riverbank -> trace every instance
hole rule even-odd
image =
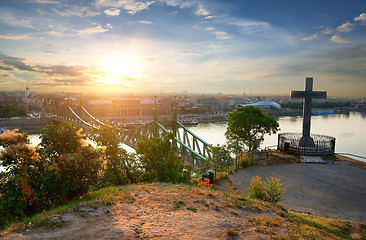
[[[0,128],[3,128],[11,130],[14,129],[19,129],[20,132],[26,132],[29,134],[38,134],[40,128],[44,127],[44,125],[48,122],[48,118],[38,118],[22,117],[24,118],[10,119],[1,119],[0,122]]]

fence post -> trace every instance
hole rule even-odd
[[[216,179],[216,171],[217,173],[216,169],[217,171],[216,164],[214,170],[215,168],[215,181]]]
[[[236,164],[236,172],[238,169],[237,160],[237,156],[235,160]]]

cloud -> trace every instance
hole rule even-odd
[[[105,7],[118,8],[122,8],[126,10],[129,14],[133,15],[137,13],[138,12],[148,9],[150,5],[154,3],[156,1],[147,1],[145,2],[133,0],[97,0],[95,4],[96,4],[97,7]]]
[[[215,31],[213,32],[212,32],[218,39],[223,40],[231,39],[232,37],[227,34],[226,32],[222,31]]]
[[[109,8],[111,9],[107,9],[103,12],[107,15],[110,16],[118,16],[120,13],[120,9],[114,8]]]
[[[152,22],[151,21],[147,21],[141,20],[143,21],[138,21],[138,23],[145,24],[152,24]]]
[[[4,70],[9,71],[13,70],[13,68],[0,65],[0,70]]]
[[[0,35],[0,39],[16,40],[29,39],[29,35],[26,34],[22,35],[4,34],[6,35]]]
[[[28,0],[27,2],[31,3],[46,4],[53,4],[60,5],[60,2],[52,0]]]
[[[350,20],[342,24],[335,29],[328,27],[308,37],[305,37],[301,40],[310,40],[329,35],[333,35],[330,39],[331,41],[342,44],[351,42],[350,41],[350,40],[340,35],[340,33],[348,33],[354,30],[357,25],[359,22],[363,25],[366,25],[366,13],[362,13],[357,17],[353,18],[354,22],[353,24]]]
[[[252,33],[259,32],[261,31],[270,29],[272,26],[268,23],[264,21],[249,19],[242,19],[232,18],[228,18],[223,21],[228,25],[236,26],[246,33]]]
[[[66,66],[64,66],[66,65],[55,65],[48,67],[42,66],[38,66],[40,70],[40,72],[44,73],[48,75],[57,75],[74,77],[78,77],[83,76],[83,71],[87,70],[87,68],[85,67]]]
[[[41,51],[49,54],[56,54],[58,53],[60,49],[50,44],[47,44],[41,47],[40,48]]]
[[[338,35],[333,35],[330,40],[334,42],[342,44],[349,43],[350,41],[348,39]]]
[[[56,31],[49,31],[45,32],[45,33],[51,36],[63,36],[63,33]]]
[[[33,67],[23,62],[26,60],[23,58],[13,57],[6,54],[0,52],[0,68],[4,70],[15,70],[28,71],[32,72],[35,71]]]
[[[361,24],[366,24],[366,13],[363,13],[358,16],[359,17],[354,18],[354,21],[359,22],[357,21],[361,21]]]
[[[81,17],[93,17],[99,15],[100,13],[91,9],[89,6],[88,6],[73,5],[61,10],[57,8],[52,8],[52,11],[56,12],[59,15],[63,17],[70,17],[74,16]]]
[[[334,33],[336,31],[328,27],[324,28],[326,29],[323,29],[320,31],[308,37],[305,37],[301,40],[310,40],[318,38],[326,35],[330,35]]]
[[[206,16],[205,19],[214,19],[216,17],[209,15],[211,16]]]
[[[97,33],[102,33],[108,31],[108,29],[104,29],[101,25],[98,25],[93,27],[82,29],[77,31],[77,35],[82,36],[86,36],[91,35]],[[111,28],[110,26],[109,28]]]
[[[336,29],[340,32],[349,32],[353,30],[355,26],[355,25],[349,22],[347,22],[343,24]]]
[[[334,59],[338,61],[347,61],[354,60],[360,63],[365,62],[366,60],[366,43],[353,47],[346,47],[333,49],[331,52],[324,56],[328,59]]]
[[[159,0],[159,1],[164,3],[168,5],[168,6],[184,8],[192,7],[196,5],[197,5],[197,1],[191,0]]]
[[[0,11],[0,24],[2,24],[10,26],[17,26],[29,28],[33,28],[33,26],[31,24],[31,19],[20,19],[16,17],[11,13],[10,12]]]
[[[26,63],[26,59],[7,55],[7,54],[0,52],[0,70],[5,71],[15,71],[13,72],[22,71],[30,72],[40,81],[34,81],[32,85],[52,87],[53,86],[59,86],[70,85],[74,86],[81,85],[79,86],[93,85],[98,78],[102,76],[102,74],[98,68],[94,67],[79,66],[59,65],[48,65],[44,64],[40,65],[30,65]],[[1,72],[0,77],[13,77],[11,73],[7,72]],[[46,48],[52,47],[54,46],[46,46]]]
[[[1,74],[0,77],[3,78],[7,78],[12,77],[12,75],[8,74]]]
[[[205,29],[209,31],[212,31],[216,29],[213,27],[206,27]]]
[[[210,12],[207,10],[201,5],[200,6],[199,4],[198,9],[195,13],[196,15],[201,16],[205,16],[210,15]]]

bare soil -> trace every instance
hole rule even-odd
[[[279,236],[283,235],[283,229],[271,234],[263,232],[258,232],[253,224],[253,219],[264,217],[272,218],[279,216],[271,212],[265,212],[255,208],[238,207],[228,201],[223,193],[216,191],[208,191],[197,188],[177,187],[173,188],[169,185],[161,185],[157,186],[141,186],[134,190],[127,193],[122,197],[113,200],[114,204],[108,205],[102,204],[77,208],[52,217],[51,220],[61,219],[65,222],[62,227],[34,228],[30,222],[29,227],[18,232],[15,231],[4,233],[0,237],[4,239],[106,239],[232,239],[240,239],[240,236],[245,236],[245,239],[270,239],[274,236]]]

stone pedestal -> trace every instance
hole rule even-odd
[[[313,138],[312,138],[309,136],[302,136],[302,137],[298,139],[298,146],[301,147],[315,147],[314,141]]]

